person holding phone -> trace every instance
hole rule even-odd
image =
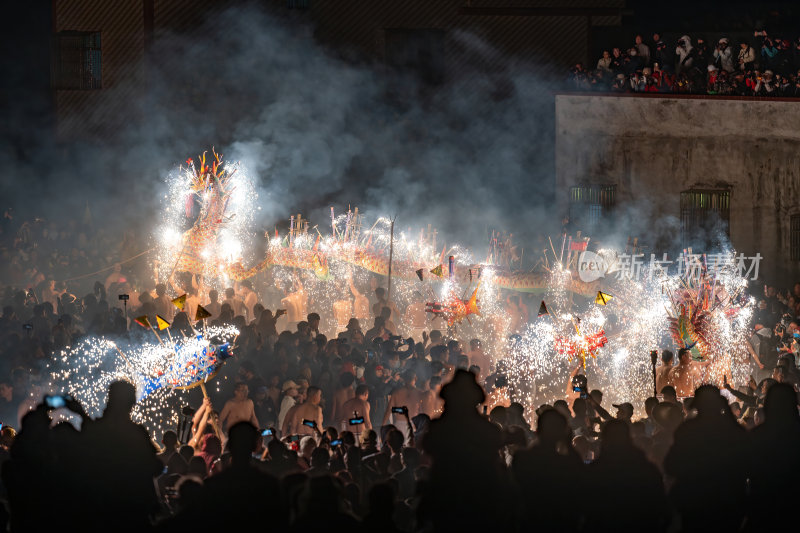
[[[352,418],[364,417],[364,425],[358,430],[368,429],[373,429],[370,418],[369,387],[364,384],[360,384],[355,391],[355,396],[342,404],[341,409],[337,412],[340,414],[335,421],[336,427],[342,431],[351,429],[348,422]]]
[[[391,415],[392,423],[407,437],[411,434],[412,428],[410,424],[410,419],[419,414],[422,397],[421,393],[416,387],[416,375],[411,371],[406,371],[402,376],[402,385],[395,389],[391,392],[382,423],[385,425],[389,422]],[[406,407],[407,410],[405,414],[397,414],[392,409],[397,407]]]
[[[322,392],[320,388],[315,386],[310,386],[307,391],[306,400],[287,416],[287,434],[309,435],[314,436],[320,431],[323,426],[323,416],[320,404],[322,397]],[[303,423],[304,419],[316,423],[316,428]]]

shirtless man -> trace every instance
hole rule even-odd
[[[353,282],[351,277],[348,281],[350,290],[354,297],[353,306],[353,312],[352,317],[357,319],[362,323],[368,323],[366,322],[370,317],[370,306],[368,298],[357,290]]]
[[[673,368],[674,354],[668,350],[663,350],[661,355],[662,363],[656,370],[656,390],[661,391],[666,385],[673,385],[670,377],[670,373]]]
[[[260,427],[255,414],[253,401],[248,398],[249,393],[247,384],[241,382],[236,384],[234,391],[234,398],[226,402],[220,415],[220,426],[229,428],[239,422],[248,421],[256,427]]]
[[[480,368],[480,372],[477,377],[479,382],[491,372],[491,357],[483,351],[482,342],[480,339],[472,339],[470,342],[470,351],[466,354],[469,358],[470,365],[474,365]]]
[[[307,388],[306,401],[287,415],[287,425],[288,435],[308,435],[315,436],[318,430],[321,433],[323,425],[323,416],[320,404],[322,394],[321,389],[315,386],[311,386]],[[316,423],[316,429],[303,424],[303,420],[308,420]]]
[[[171,322],[174,316],[176,309],[172,303],[170,298],[166,295],[167,289],[167,285],[162,283],[156,286],[156,293],[157,297],[153,299],[156,309],[156,313],[164,319]]]
[[[441,389],[441,377],[437,376],[432,376],[428,382],[428,388],[421,393],[421,403],[420,412],[428,415],[431,419],[439,417],[442,413],[444,404],[444,401],[438,396]]]
[[[353,429],[349,426],[349,419],[353,417],[357,418],[364,417],[364,424],[359,428],[370,430],[372,427],[370,417],[370,405],[368,401],[369,389],[367,385],[361,384],[355,389],[355,396],[343,403],[339,411],[339,418],[335,419],[336,423],[336,428],[342,431]]]
[[[306,318],[306,312],[307,298],[302,284],[297,276],[295,275],[294,292],[290,293],[281,300],[281,304],[287,309],[287,328],[291,329]]]
[[[195,322],[194,318],[195,320],[198,305],[200,304],[200,299],[198,296],[198,292],[196,287],[192,286],[188,288],[186,301],[184,307],[184,311],[185,311],[190,322]]]
[[[422,339],[422,332],[426,329],[427,315],[422,295],[417,290],[413,294],[412,302],[406,308],[402,320],[403,325],[407,335],[417,340]]]
[[[391,315],[396,317],[401,315],[394,303],[388,299],[386,291],[383,287],[377,287],[374,291],[377,302],[372,307],[374,316],[380,316],[384,307],[389,307],[391,311]]]
[[[253,309],[256,303],[258,303],[258,295],[253,290],[251,280],[245,280],[240,283],[240,293],[243,300],[244,307],[248,313],[246,315],[248,322],[255,320],[254,312]]]
[[[341,294],[341,298],[332,303],[333,316],[336,324],[336,333],[340,332],[346,329],[348,322],[353,316],[353,303],[343,286],[339,285],[336,292],[337,294]],[[352,284],[352,279],[348,281]]]
[[[354,397],[354,393],[353,384],[355,380],[355,376],[349,372],[345,372],[340,375],[340,385],[334,393],[332,404],[331,417],[334,422],[338,421],[344,416],[342,410],[344,404]]]
[[[113,271],[106,279],[104,285],[107,291],[110,287],[114,283],[120,283],[125,281],[125,277],[121,273],[121,267],[120,263],[115,263],[113,267]]]
[[[203,307],[211,314],[211,318],[214,319],[218,318],[221,308],[221,304],[218,300],[219,296],[218,290],[213,289],[208,292],[209,303],[208,303]],[[194,318],[195,315],[190,315],[190,318]]]
[[[420,391],[415,387],[416,379],[416,374],[410,371],[406,371],[403,375],[403,385],[393,390],[390,394],[383,420],[383,425],[388,424],[391,416],[392,422],[404,435],[408,435],[408,425],[405,416],[393,414],[391,410],[394,407],[408,407],[408,418],[410,419],[419,414],[422,399]]]
[[[42,302],[49,302],[53,305],[53,309],[57,314],[58,310],[59,297],[67,291],[65,289],[61,291],[57,290],[55,286],[56,284],[55,280],[49,279],[46,287],[42,292]]]
[[[389,307],[383,307],[381,310],[380,316],[384,318],[384,326],[387,331],[393,336],[398,334],[398,330],[395,324],[391,319],[392,313],[392,309]]]
[[[681,348],[678,353],[678,365],[671,370],[668,377],[674,387],[679,398],[683,398],[693,396],[696,388],[700,386],[702,382],[702,373],[704,368],[708,366],[709,362],[698,362],[692,361],[691,352],[685,348]]]
[[[221,304],[228,304],[231,308],[233,310],[234,316],[245,316],[246,311],[245,309],[244,302],[240,299],[236,297],[235,290],[229,287],[225,289],[225,299]]]

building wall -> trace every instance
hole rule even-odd
[[[90,90],[56,90],[57,128],[57,139],[64,140],[87,137],[102,138],[111,134],[123,124],[136,118],[136,106],[131,104],[140,100],[143,88],[144,48],[144,0],[55,0],[54,4],[54,31],[84,31],[101,33],[102,67],[102,89]]]
[[[339,0],[313,2],[311,12],[317,28],[316,35],[320,42],[338,47],[344,46],[363,52],[378,60],[383,60],[385,52],[385,30],[395,28],[423,28],[444,30],[447,34],[446,51],[448,74],[457,75],[463,71],[472,71],[476,54],[465,51],[468,46],[472,51],[481,50],[487,63],[500,64],[509,59],[539,64],[545,75],[557,74],[561,79],[567,65],[587,61],[591,26],[620,25],[619,9],[624,8],[625,0],[607,0],[603,2],[590,2],[578,0],[547,1],[527,0],[395,0]],[[468,44],[471,35],[479,37],[484,44]]]
[[[316,41],[348,57],[359,60],[386,61],[387,30],[439,30],[443,32],[443,79],[468,73],[481,81],[488,76],[498,87],[501,96],[506,85],[504,77],[508,65],[534,63],[543,80],[562,80],[569,65],[587,61],[591,27],[620,24],[619,10],[624,7],[624,0],[593,2],[582,0],[543,1],[527,0],[309,0],[309,9],[290,9],[286,6],[299,3],[286,0],[265,0],[259,5],[289,23],[297,19],[314,24]],[[148,65],[147,51],[152,42],[171,32],[190,34],[208,18],[229,7],[252,4],[243,0],[53,0],[54,31],[100,31],[102,47],[102,90],[56,90],[57,139],[68,141],[78,138],[106,139],[123,124],[138,120],[146,96]]]
[[[679,217],[680,192],[688,189],[731,187],[730,234],[733,247],[747,254],[762,253],[762,267],[768,277],[792,278],[800,275],[800,264],[789,260],[789,218],[800,213],[800,154],[800,107],[796,102],[768,99],[624,96],[612,95],[556,95],[556,191],[561,213],[567,212],[569,187],[580,183],[613,184],[617,186],[617,207],[644,206],[637,214],[641,224],[628,230],[645,241],[655,233],[676,231],[669,223]]]

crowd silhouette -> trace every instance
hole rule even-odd
[[[17,532],[59,530],[112,531],[222,531],[250,528],[286,531],[623,531],[774,531],[788,520],[800,467],[800,418],[798,414],[800,283],[788,292],[767,286],[758,303],[750,346],[752,377],[749,384],[724,384],[723,390],[683,378],[687,353],[665,351],[657,373],[658,395],[633,408],[634,397],[610,407],[601,389],[588,390],[586,375],[564,372],[563,381],[579,388],[535,409],[510,389],[510,371],[502,351],[471,338],[466,353],[457,335],[445,336],[423,316],[422,342],[404,337],[419,325],[417,301],[390,303],[381,287],[353,282],[351,309],[364,308],[364,319],[335,320],[332,313],[300,312],[304,288],[298,279],[292,287],[263,283],[256,288],[275,313],[260,302],[249,285],[200,294],[188,279],[175,281],[178,287],[136,285],[134,268],[116,267],[83,298],[74,295],[81,287],[58,283],[36,252],[49,246],[51,260],[61,257],[64,247],[86,240],[78,225],[47,235],[51,242],[40,245],[35,223],[10,230],[16,259],[6,266],[0,324],[0,466],[0,527]],[[210,399],[189,395],[191,405],[169,405],[182,417],[178,426],[155,437],[130,419],[137,390],[124,380],[111,385],[102,416],[88,416],[83,405],[69,397],[60,397],[77,423],[63,422],[43,395],[49,391],[41,372],[55,352],[92,335],[133,342],[147,334],[132,318],[168,314],[171,335],[194,331],[190,314],[172,308],[170,299],[186,291],[187,305],[203,305],[211,314],[210,323],[235,325],[239,330],[235,352]],[[530,318],[521,297],[506,301],[522,328]],[[316,310],[342,308],[321,293],[313,303]],[[78,275],[87,265],[79,254],[68,255]],[[109,305],[120,294],[131,294],[126,308]],[[92,268],[108,267],[108,261],[90,252]],[[296,306],[282,313],[285,301]]]
[[[230,428],[220,463],[209,475],[201,459],[199,471],[192,472],[193,452],[188,463],[175,440],[167,463],[143,428],[130,420],[136,389],[124,380],[110,385],[106,411],[96,421],[86,416],[75,401],[67,406],[84,418],[80,431],[64,422],[53,425],[45,402],[27,413],[2,465],[2,480],[8,503],[6,518],[11,531],[81,530],[98,531],[215,531],[254,527],[294,531],[315,531],[322,527],[337,531],[486,531],[491,529],[557,531],[774,531],[788,520],[800,465],[800,419],[795,389],[776,382],[766,394],[763,423],[749,431],[738,424],[720,391],[709,384],[697,389],[689,414],[675,426],[668,421],[673,404],[660,403],[659,430],[675,433],[662,465],[652,461],[635,439],[631,423],[615,418],[602,423],[598,437],[599,449],[593,460],[583,460],[575,447],[568,419],[553,407],[540,408],[533,437],[491,421],[478,410],[485,394],[470,371],[458,370],[441,392],[445,409],[415,446],[406,446],[402,434],[391,428],[380,442],[342,432],[337,439],[319,438],[306,470],[298,467],[298,454],[278,438],[265,439],[249,421],[238,422]],[[166,480],[177,489],[169,495],[159,493]]]

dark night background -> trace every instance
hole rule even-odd
[[[281,1],[249,2],[198,2],[145,35],[145,57],[129,88],[103,87],[104,105],[92,110],[91,125],[78,135],[57,135],[60,111],[50,77],[55,2],[12,3],[6,7],[2,84],[1,193],[4,204],[27,214],[54,218],[61,211],[83,209],[88,201],[94,214],[113,224],[136,228],[145,238],[158,211],[164,175],[187,158],[215,145],[230,159],[241,159],[260,178],[263,227],[284,224],[290,213],[302,213],[313,220],[322,218],[332,204],[341,212],[351,204],[372,215],[398,215],[401,227],[412,226],[418,216],[458,241],[481,245],[490,227],[514,231],[530,240],[541,230],[557,231],[563,213],[553,212],[554,186],[554,91],[558,91],[575,54],[593,64],[601,49],[637,33],[678,35],[688,27],[748,31],[760,25],[790,26],[796,18],[789,3],[776,3],[780,16],[761,5],[756,13],[750,2],[727,2],[721,14],[718,2],[576,2],[524,19],[534,21],[549,15],[617,13],[619,25],[590,27],[587,36],[551,32],[531,46],[514,48],[512,37],[467,24],[444,31],[386,30],[382,57],[358,47],[358,37],[350,34],[346,10],[359,2],[314,2],[309,9],[288,9],[298,3]],[[361,19],[384,16],[379,8],[361,12]],[[480,4],[502,9],[508,2],[487,2]]]

